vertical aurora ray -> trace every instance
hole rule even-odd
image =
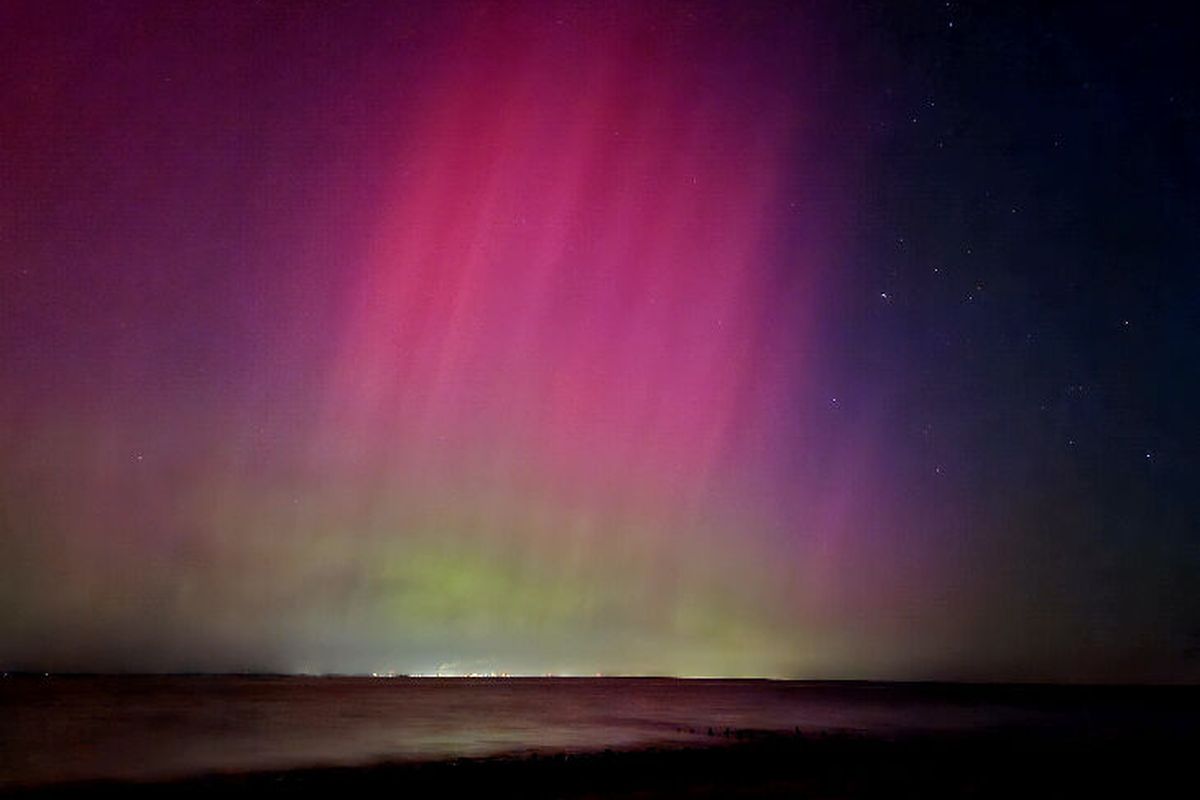
[[[782,675],[860,668],[840,632],[839,578],[858,562],[855,498],[795,472],[791,454],[822,421],[795,418],[806,402],[821,287],[837,242],[839,165],[819,156],[820,138],[837,114],[812,100],[825,57],[813,20],[787,18],[788,35],[773,37],[776,17],[703,6],[497,6],[477,4],[340,23],[346,39],[331,38],[314,9],[260,19],[249,11],[201,25],[224,49],[195,44],[194,19],[165,16],[150,41],[108,19],[112,40],[143,55],[89,64],[72,60],[107,35],[101,20],[56,51],[63,108],[104,87],[121,86],[140,117],[87,105],[72,129],[91,131],[89,202],[116,210],[26,258],[72,272],[71,297],[47,289],[7,322],[36,344],[7,365],[5,418],[6,602],[24,609],[6,619],[9,663],[102,668],[563,672]],[[869,447],[833,445],[832,476],[863,475]],[[282,67],[254,40],[258,24],[273,24]],[[43,145],[72,153],[75,137]],[[191,70],[156,77],[177,59]]]
[[[713,75],[692,42],[655,40],[652,15],[634,15],[606,28],[597,14],[563,37],[548,18],[495,20],[481,13],[463,21],[442,71],[436,69],[398,156],[382,164],[394,178],[372,225],[344,311],[313,451],[314,462],[367,470],[374,486],[353,490],[380,533],[371,538],[386,576],[376,581],[387,624],[461,632],[474,659],[489,657],[471,637],[486,630],[487,649],[505,649],[507,638],[526,639],[517,650],[548,651],[550,668],[658,671],[753,672],[759,668],[736,653],[747,641],[762,659],[773,598],[737,586],[756,565],[745,563],[731,582],[720,563],[754,548],[755,533],[726,496],[768,464],[756,463],[753,444],[768,436],[758,399],[781,390],[761,367],[771,345],[758,326],[767,287],[760,274],[791,120],[745,85]],[[556,652],[555,634],[583,630],[596,634],[594,653]],[[792,658],[786,641],[769,658]]]

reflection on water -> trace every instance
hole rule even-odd
[[[522,679],[518,680],[211,677],[8,677],[0,680],[0,786],[102,777],[145,778],[219,771],[489,755],[547,750],[566,751],[704,742],[727,729],[890,732],[919,729],[974,728],[1012,724],[1109,726],[1186,724],[1197,709],[1193,692],[1181,708],[1176,694],[1167,703],[1152,690],[916,686],[910,685],[639,679]]]

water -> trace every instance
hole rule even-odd
[[[545,752],[711,743],[725,730],[858,731],[880,734],[918,730],[975,729],[999,725],[1150,727],[1193,724],[1199,704],[1194,691],[941,686],[636,679],[526,679],[464,680],[279,677],[49,677],[0,678],[0,787],[97,778],[149,779],[228,771]]]

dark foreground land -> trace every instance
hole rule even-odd
[[[1127,732],[1104,730],[1050,731],[1020,728],[962,733],[910,734],[899,736],[840,734],[810,735],[744,732],[717,733],[712,747],[672,748],[586,754],[491,758],[215,775],[158,783],[92,782],[10,791],[2,796],[28,798],[89,798],[105,796],[138,798],[387,797],[739,798],[992,797],[1194,797],[1200,789],[1200,740],[1193,731]]]

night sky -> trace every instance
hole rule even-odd
[[[1165,3],[715,3],[16,2],[0,6],[0,667],[32,670],[741,675],[813,678],[1141,681],[1200,681],[1200,175],[1199,20]]]

